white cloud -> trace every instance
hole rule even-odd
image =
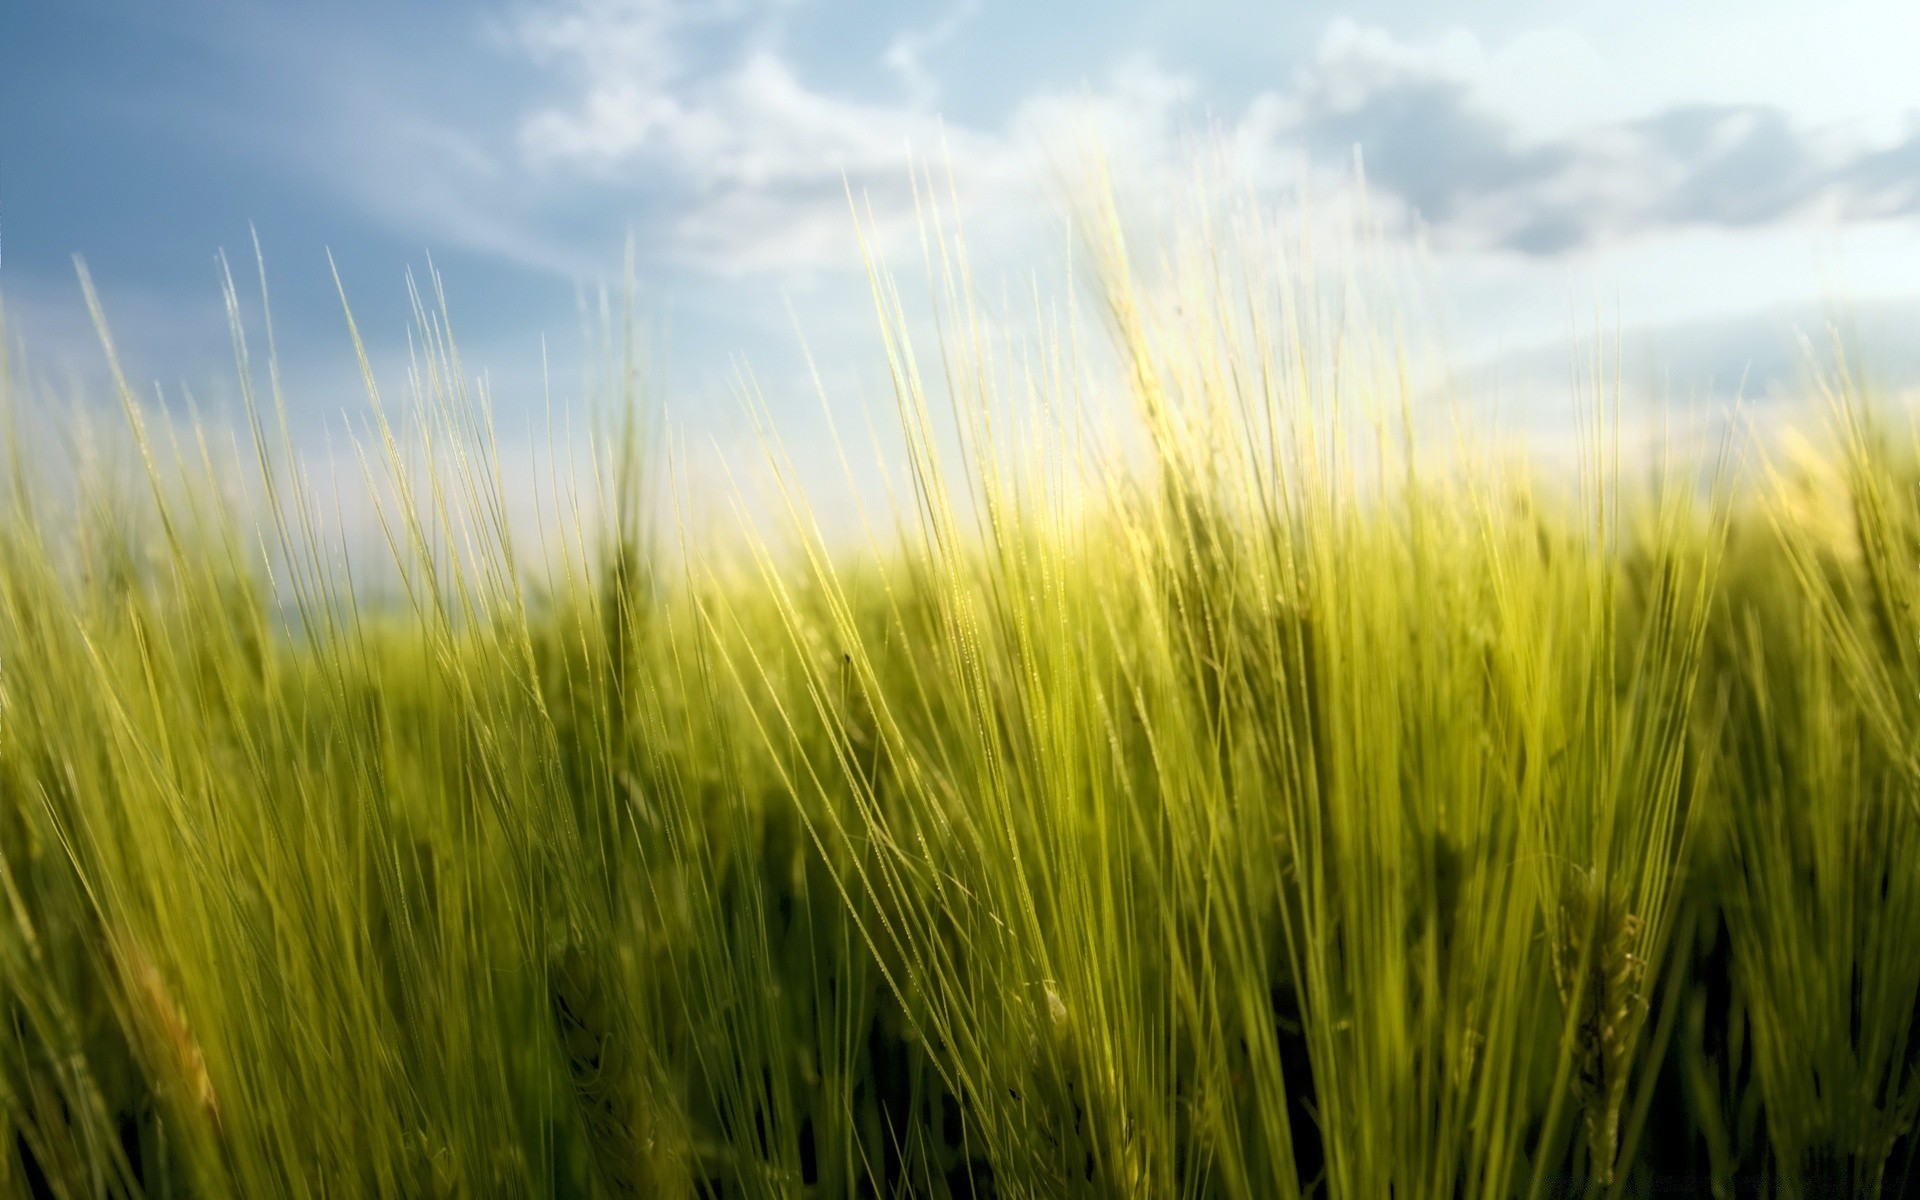
[[[522,153],[554,178],[668,181],[667,234],[694,263],[732,273],[854,262],[843,185],[866,198],[880,239],[915,225],[909,175],[916,160],[950,167],[962,209],[1033,203],[1050,185],[1052,158],[1094,127],[1136,179],[1170,185],[1189,170],[1182,151],[1204,95],[1197,81],[1137,56],[1114,65],[1096,86],[1026,97],[1001,128],[943,127],[933,106],[939,90],[923,56],[975,14],[965,0],[930,27],[898,35],[882,58],[906,83],[906,98],[892,101],[837,94],[800,77],[778,45],[783,7],[761,3],[670,4],[663,0],[574,0],[528,17],[517,32],[528,54],[561,72],[572,86],[562,100],[530,114],[519,129]],[[1252,184],[1270,191],[1339,175],[1361,147],[1376,195],[1424,222],[1441,245],[1545,255],[1687,226],[1748,227],[1815,215],[1920,216],[1920,140],[1873,145],[1805,125],[1781,108],[1761,103],[1678,103],[1630,116],[1614,90],[1596,86],[1606,65],[1590,40],[1569,30],[1530,31],[1493,45],[1462,29],[1417,42],[1342,18],[1330,23],[1317,51],[1284,85],[1254,96],[1237,114],[1212,114],[1211,132]]]
[[[963,207],[1031,204],[1048,184],[1049,153],[1091,122],[1126,149],[1130,164],[1165,158],[1180,112],[1195,96],[1193,84],[1138,60],[1118,64],[1101,85],[1076,94],[1035,96],[1018,105],[1004,128],[981,129],[943,123],[934,105],[939,88],[923,57],[973,16],[975,5],[963,2],[931,27],[902,34],[889,44],[882,63],[904,79],[908,96],[893,102],[835,94],[800,78],[768,33],[780,10],[731,8],[698,22],[655,0],[586,0],[527,18],[519,33],[529,53],[559,69],[573,86],[564,101],[531,112],[519,130],[520,149],[533,167],[561,180],[573,174],[603,181],[668,179],[679,192],[677,211],[665,222],[680,251],[702,266],[728,273],[855,264],[847,188],[872,217],[868,233],[886,245],[916,226],[912,171],[931,163],[944,183],[949,174]],[[703,44],[715,33],[740,44],[730,53]],[[705,52],[705,69],[690,66]]]
[[[1297,72],[1289,87],[1254,101],[1264,137],[1302,145],[1321,162],[1334,161],[1357,146],[1364,150],[1371,183],[1424,220],[1442,244],[1545,255],[1692,227],[1744,228],[1808,218],[1920,217],[1920,136],[1890,143],[1810,123],[1785,107],[1768,102],[1674,101],[1634,111],[1620,105],[1620,89],[1595,86],[1600,65],[1588,42],[1564,30],[1526,34],[1494,47],[1461,30],[1418,44],[1345,20],[1333,22],[1316,55]],[[1574,98],[1586,92],[1604,99],[1584,106]]]
[[[916,107],[929,108],[936,103],[940,93],[939,81],[925,63],[925,55],[943,46],[980,14],[980,0],[960,0],[933,24],[927,27],[907,30],[895,35],[881,60],[901,81]]]

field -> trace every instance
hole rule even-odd
[[[1904,412],[1835,359],[1804,409],[1807,442],[1623,452],[1596,372],[1577,472],[1550,471],[1416,405],[1392,311],[1336,270],[1318,278],[1250,218],[1147,253],[1097,204],[1081,214],[1090,343],[1064,333],[1007,351],[989,330],[957,246],[937,237],[927,258],[942,344],[917,344],[894,277],[871,268],[907,469],[870,549],[814,530],[803,473],[767,443],[793,530],[692,537],[647,396],[607,424],[578,506],[558,497],[542,545],[515,531],[490,430],[438,311],[423,307],[419,383],[366,443],[398,600],[373,602],[328,540],[260,346],[245,354],[247,503],[219,496],[219,447],[123,392],[115,454],[51,463],[21,417],[28,393],[1,368],[13,428],[0,535],[0,1197],[1378,1196],[1912,1195],[1920,1053],[1920,463]]]

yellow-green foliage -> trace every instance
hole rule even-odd
[[[993,339],[957,244],[930,236],[926,263],[945,337],[934,377],[888,269],[871,265],[907,463],[889,543],[862,552],[814,533],[801,474],[768,443],[792,538],[672,539],[640,398],[627,393],[578,505],[563,499],[542,547],[518,545],[491,435],[439,311],[419,311],[424,360],[405,418],[376,403],[365,459],[400,598],[373,599],[320,528],[273,374],[259,395],[242,338],[251,501],[216,504],[210,484],[233,467],[122,392],[125,458],[56,482],[17,431],[0,525],[0,1196],[943,1196],[1342,1197],[1901,1193],[1915,1140],[1920,972],[1920,470],[1887,411],[1842,371],[1831,386],[1835,449],[1747,472],[1681,455],[1625,485],[1597,413],[1578,487],[1550,486],[1419,404],[1392,312],[1241,213],[1143,265],[1104,201],[1079,214],[1097,305],[1016,347]],[[10,413],[28,398],[0,363]]]

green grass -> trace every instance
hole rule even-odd
[[[607,367],[616,411],[573,493],[554,489],[536,546],[516,532],[493,433],[436,303],[419,305],[421,359],[403,412],[376,405],[362,454],[400,600],[380,604],[346,566],[299,467],[269,346],[237,344],[248,414],[238,458],[122,392],[119,426],[52,468],[17,370],[0,364],[13,430],[0,548],[0,1196],[1326,1196],[1905,1195],[1920,1112],[1920,609],[1920,455],[1893,408],[1840,368],[1829,375],[1830,452],[1621,465],[1598,384],[1576,487],[1551,480],[1416,398],[1400,316],[1355,273],[1330,275],[1250,217],[1203,228],[1145,267],[1104,202],[1079,216],[1094,303],[1015,345],[994,336],[956,241],[931,233],[925,260],[942,341],[917,345],[894,277],[871,266],[906,467],[865,551],[815,530],[804,473],[766,442],[790,536],[700,537],[620,343]],[[215,499],[244,465],[249,501]]]

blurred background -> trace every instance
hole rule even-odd
[[[327,260],[330,251],[380,377],[401,388],[408,351],[408,273],[442,275],[467,370],[487,378],[502,439],[531,447],[577,394],[600,289],[621,285],[627,244],[656,397],[685,442],[726,455],[752,443],[738,382],[750,370],[780,431],[803,457],[825,446],[822,409],[885,408],[888,385],[847,192],[865,212],[874,248],[891,262],[920,260],[913,164],[930,165],[966,235],[982,291],[1018,316],[1034,286],[1057,297],[1068,279],[1067,195],[1093,129],[1143,225],[1207,163],[1275,207],[1350,195],[1358,160],[1386,244],[1408,250],[1455,383],[1498,399],[1503,422],[1546,438],[1568,423],[1570,378],[1598,330],[1618,339],[1620,392],[1632,403],[1757,412],[1805,390],[1807,350],[1837,320],[1880,385],[1898,392],[1920,380],[1920,170],[1920,8],[1906,0],[1749,0],[1544,6],[1509,0],[1327,4],[816,0],[543,0],[455,5],[393,0],[294,6],[203,0],[160,6],[123,0],[18,0],[0,7],[0,289],[17,366],[44,396],[98,395],[102,362],[74,273],[84,256],[136,387],[219,418],[237,402],[216,257],[224,249],[252,294],[254,228],[265,258],[282,370],[301,437],[318,447],[364,429],[366,400]]]

